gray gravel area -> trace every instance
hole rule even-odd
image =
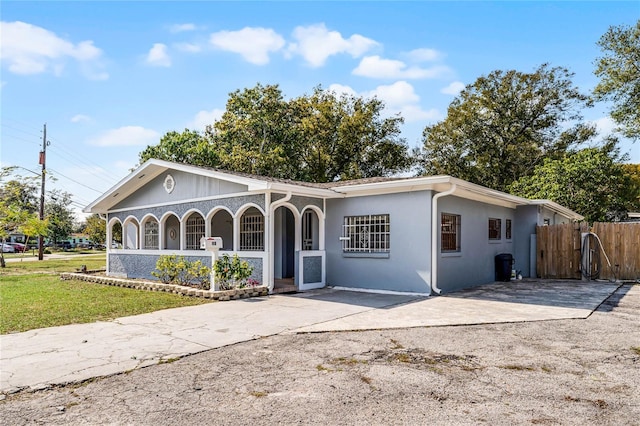
[[[0,403],[0,416],[3,425],[52,424],[174,425],[179,424],[329,424],[333,425],[446,424],[487,424],[640,425],[640,286],[623,285],[587,319],[561,320],[468,326],[429,327],[375,331],[315,333],[273,336],[217,349],[118,375],[32,392],[25,391],[5,396]]]

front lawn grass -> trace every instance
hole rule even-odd
[[[72,272],[83,264],[89,269],[104,268],[104,256],[99,259],[90,258],[67,260],[49,260],[37,262],[10,263],[0,274],[0,334],[25,331],[40,328],[78,323],[86,323],[151,312],[162,309],[210,303],[206,300],[165,293],[144,291],[103,285],[75,280],[62,281],[59,277],[59,272]]]

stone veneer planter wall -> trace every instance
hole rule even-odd
[[[60,273],[61,279],[66,280],[74,279],[101,284],[123,287],[142,290],[157,291],[162,291],[186,296],[206,298],[221,301],[225,301],[253,297],[268,296],[268,287],[264,286],[250,287],[239,289],[216,291],[203,290],[190,287],[151,281],[137,280],[131,280],[120,278],[101,276],[79,273]]]

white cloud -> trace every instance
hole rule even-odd
[[[407,53],[406,56],[409,59],[414,62],[425,62],[434,61],[438,60],[442,58],[442,53],[434,49],[422,48],[418,49],[415,49]]]
[[[456,96],[465,88],[465,84],[459,81],[454,81],[447,86],[441,89],[440,91],[441,93]]]
[[[384,59],[378,55],[364,57],[359,64],[352,72],[352,74],[360,76],[372,78],[395,79],[416,79],[435,78],[444,75],[450,71],[448,67],[441,65],[428,68],[423,68],[415,66],[408,67],[404,62],[398,60]]]
[[[384,101],[387,106],[392,107],[396,107],[408,104],[414,104],[419,102],[420,98],[415,92],[413,86],[405,81],[399,81],[390,85],[382,85],[369,92],[369,96],[375,96]]]
[[[353,58],[358,57],[380,44],[375,41],[357,34],[355,34],[345,40],[338,31],[329,31],[324,24],[317,24],[305,27],[300,26],[295,28],[293,34],[293,38],[297,41],[289,44],[288,49],[289,53],[293,53],[301,55],[311,67],[319,67],[323,65],[329,56],[344,53],[350,54]]]
[[[125,126],[119,128],[110,130],[97,137],[90,140],[89,143],[90,145],[106,147],[117,146],[141,146],[158,143],[161,135],[156,131],[139,126]]]
[[[173,47],[178,50],[185,52],[192,53],[197,53],[201,51],[202,51],[202,46],[199,45],[194,43],[175,43],[177,44],[173,44]]]
[[[197,29],[196,25],[192,23],[186,23],[182,24],[177,24],[171,25],[168,30],[172,33],[178,33],[182,32],[193,31]]]
[[[600,136],[605,136],[614,133],[616,126],[615,122],[608,116],[607,116],[591,121],[595,125]]]
[[[214,109],[209,111],[203,110],[197,113],[192,121],[188,123],[186,127],[193,130],[204,131],[207,125],[212,125],[215,121],[220,119],[225,111],[220,109]]]
[[[78,114],[74,116],[69,120],[73,123],[87,122],[91,122],[93,121],[92,118],[86,115],[80,114]]]
[[[166,45],[161,43],[155,43],[148,53],[146,59],[147,64],[152,66],[167,67],[171,67],[171,59],[168,54]]]
[[[405,105],[400,107],[399,111],[404,118],[406,122],[414,122],[425,121],[432,122],[440,120],[444,118],[442,114],[438,110],[433,108],[428,110],[424,110],[418,105]]]
[[[87,78],[101,80],[108,78],[108,74],[102,71],[103,67],[100,61],[102,57],[102,50],[98,48],[89,40],[75,44],[59,37],[54,33],[43,28],[19,21],[7,22],[2,21],[0,25],[0,59],[7,64],[10,72],[23,75],[37,74],[49,71],[59,76],[62,72],[67,60],[72,59],[81,65],[81,71]]]
[[[329,85],[328,90],[334,92],[338,95],[357,96],[357,92],[351,88],[351,87],[335,83],[334,84]]]
[[[331,84],[328,89],[338,94],[344,94],[371,98],[375,97],[384,102],[385,106],[384,115],[391,116],[400,113],[407,123],[421,121],[435,121],[443,118],[441,113],[436,109],[423,110],[419,103],[421,98],[415,93],[413,86],[405,81],[399,81],[389,85],[381,85],[370,91],[358,93],[350,87],[339,84]]]
[[[271,29],[256,27],[246,27],[238,31],[222,31],[210,34],[210,44],[216,48],[240,54],[246,61],[256,65],[266,65],[269,61],[269,54],[280,50],[285,44],[284,38]]]

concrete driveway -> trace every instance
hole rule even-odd
[[[440,297],[427,298],[412,296],[377,294],[336,290],[328,288],[295,295],[279,295],[171,309],[109,321],[48,328],[0,336],[0,392],[11,392],[25,388],[35,389],[119,373],[183,356],[274,334],[455,325],[549,320],[587,317],[619,287],[613,284],[588,282],[526,281],[507,283],[497,283]]]

